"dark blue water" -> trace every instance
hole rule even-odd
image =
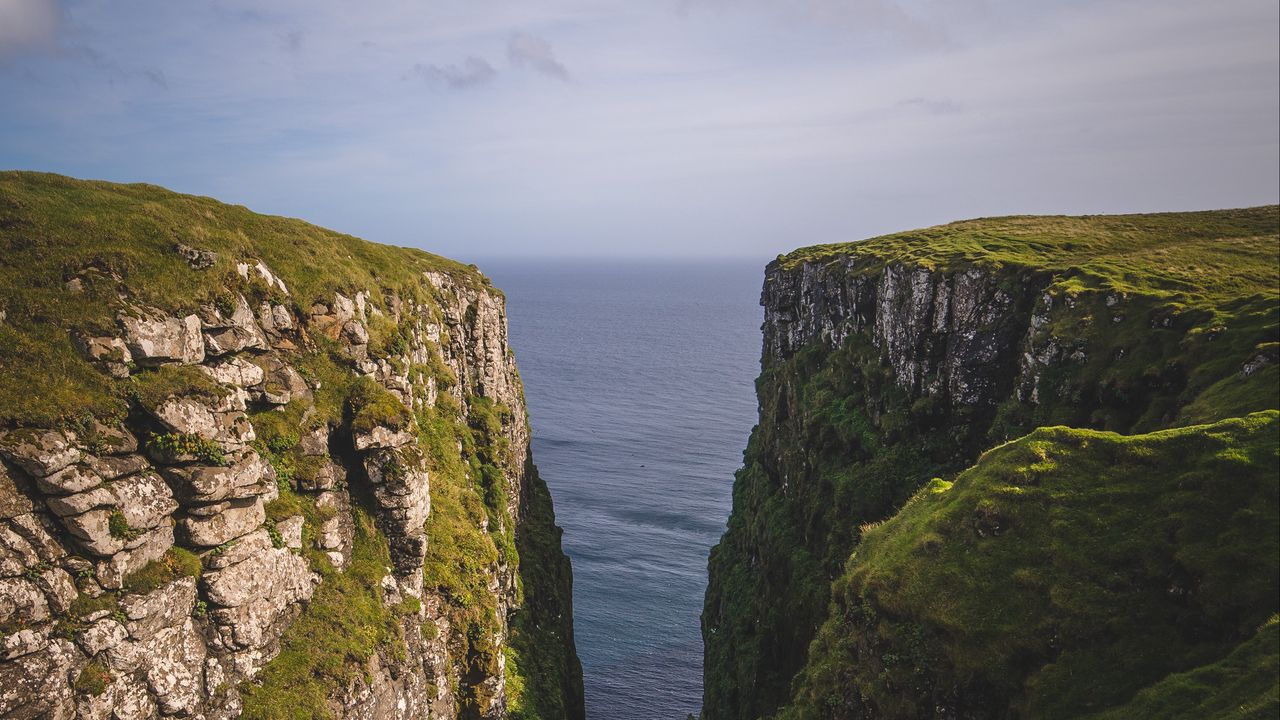
[[[564,545],[573,562],[575,635],[584,670],[588,716],[594,720],[682,720],[700,707],[702,651],[699,624],[709,548],[720,538],[729,511],[732,479],[757,413],[753,382],[758,373],[761,309],[757,306],[764,262],[538,262],[488,261],[480,266],[507,295],[511,340],[524,381],[532,426],[535,459],[553,494],[558,522],[565,528]]]

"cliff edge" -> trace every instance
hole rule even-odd
[[[0,172],[0,706],[0,716],[18,718],[582,718],[582,681],[572,635],[571,576],[547,490],[533,466],[522,387],[508,342],[504,299],[477,270],[424,252],[378,245],[296,221],[148,186],[81,181],[49,174]]]
[[[996,218],[970,221],[782,255],[766,269],[759,419],[737,476],[728,530],[710,558],[703,626],[705,649],[704,717],[709,719],[1078,717],[1122,708],[1149,691],[1157,708],[1194,673],[1203,681],[1238,648],[1274,633],[1277,546],[1276,418],[1280,329],[1279,212],[1275,206],[1229,211],[1120,216]],[[1233,681],[1262,713],[1277,708],[1275,679],[1220,676],[1201,701],[1218,702]]]

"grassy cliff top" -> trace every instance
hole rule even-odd
[[[821,710],[840,690],[833,673],[851,671],[853,682],[882,717],[917,717],[932,709],[927,687],[939,698],[955,687],[1026,717],[1067,718],[1135,703],[1113,717],[1275,717],[1276,677],[1249,667],[1275,668],[1274,616],[1280,554],[1277,447],[1280,413],[1270,411],[1215,423],[1130,436],[1061,427],[1044,428],[988,452],[951,482],[934,479],[887,522],[869,527],[835,587],[836,611],[810,650],[810,667],[789,718],[833,717]],[[1180,715],[1168,709],[1258,705],[1258,713]],[[1238,658],[1227,657],[1260,630],[1272,643],[1244,646]]]
[[[108,387],[112,382],[79,357],[71,345],[70,332],[118,335],[116,316],[132,307],[156,307],[179,316],[194,311],[203,304],[225,307],[241,292],[252,302],[268,299],[291,306],[304,317],[316,299],[332,303],[335,291],[351,297],[363,289],[374,306],[386,308],[387,294],[430,302],[432,292],[421,273],[438,271],[475,288],[488,284],[476,269],[420,250],[380,245],[293,219],[264,215],[208,198],[179,194],[151,185],[85,181],[47,173],[0,171],[0,426],[16,424],[50,425],[86,414],[102,416],[119,411],[119,394]],[[263,262],[287,287],[287,293],[262,281],[251,268],[246,280],[237,271],[237,264]],[[178,248],[211,253],[193,266]],[[33,399],[31,388],[42,390]]]
[[[1016,216],[968,220],[849,243],[828,244],[799,249],[778,259],[783,268],[848,259],[857,267],[878,268],[889,262],[946,270],[963,266],[1016,267],[1058,274],[1064,289],[1098,288],[1155,295],[1193,304],[1214,303],[1257,295],[1274,298],[1280,295],[1280,205],[1244,209],[1154,214],[1071,216]]]

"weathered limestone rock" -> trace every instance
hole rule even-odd
[[[300,515],[295,515],[278,522],[276,527],[286,547],[293,549],[302,549],[302,535],[304,523],[304,518]]]
[[[14,463],[33,476],[38,477],[46,477],[81,459],[82,453],[75,443],[75,437],[60,431],[46,431],[22,429],[0,433],[0,456]]]
[[[221,326],[205,329],[204,340],[208,354],[216,356],[243,351],[248,349],[263,350],[268,348],[267,338],[257,323],[250,307],[242,295],[237,295],[235,307],[230,317],[222,319]]]
[[[276,474],[272,466],[254,450],[249,449],[231,457],[231,465],[166,467],[161,471],[169,481],[179,501],[187,506],[212,503],[230,499],[242,499],[266,494],[275,486]]]
[[[111,457],[85,456],[84,463],[91,472],[103,480],[114,480],[120,477],[140,472],[149,468],[150,464],[145,457],[138,455],[125,455]],[[47,492],[54,492],[45,489],[46,485],[53,486],[52,477],[43,480],[50,482],[42,482],[38,481],[38,485]],[[78,492],[80,489],[60,488],[68,492]],[[93,479],[88,477],[81,479],[82,483]]]
[[[124,626],[112,618],[105,618],[95,622],[77,634],[76,641],[82,651],[91,658],[100,652],[117,646],[124,642],[128,639],[128,634]]]
[[[120,321],[124,331],[124,339],[136,363],[143,365],[158,365],[168,363],[194,364],[203,362],[205,358],[205,349],[200,320],[196,315],[189,315],[181,319],[168,317],[153,319],[123,316]]]
[[[265,379],[265,373],[260,366],[239,357],[230,357],[215,364],[202,366],[203,370],[213,378],[222,384],[246,388],[250,388],[262,384]]]
[[[23,577],[0,578],[0,624],[27,623],[39,622],[50,617],[49,605],[45,595],[34,582]]]
[[[413,435],[407,430],[396,430],[381,426],[376,426],[366,433],[362,433],[354,435],[354,442],[356,450],[360,451],[378,448],[392,448],[404,446],[413,441]]]
[[[276,626],[297,601],[310,599],[320,578],[309,570],[306,561],[289,550],[268,547],[260,550],[238,563],[219,570],[206,573],[203,580],[206,595],[211,603],[222,606],[209,614],[217,625],[223,646],[230,649],[260,648],[276,639],[284,629]]]
[[[73,644],[63,639],[52,639],[39,650],[0,664],[0,717],[49,720],[70,720],[74,715],[74,704],[68,676],[80,661],[80,656]]]
[[[76,464],[62,469],[46,477],[36,479],[36,485],[43,492],[47,494],[62,494],[79,493],[102,484],[103,477],[94,471],[91,464],[82,465]]]
[[[261,496],[233,501],[229,509],[210,517],[186,517],[178,523],[178,536],[186,544],[198,547],[215,547],[228,541],[245,535],[259,526],[265,521],[265,512]]]
[[[96,580],[105,589],[120,589],[126,576],[143,568],[151,562],[160,560],[174,544],[174,533],[171,521],[167,516],[161,525],[147,532],[127,544],[128,549],[113,554],[109,557],[96,563],[94,567]]]
[[[348,497],[345,492],[322,492],[316,499],[317,508],[332,515],[319,527],[316,540],[318,547],[326,551],[331,563],[339,570],[345,569],[349,562],[354,536],[354,524],[351,517]]]

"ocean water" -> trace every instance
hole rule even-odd
[[[575,637],[584,669],[587,715],[594,720],[683,720],[700,707],[702,651],[699,623],[709,550],[722,534],[730,506],[732,479],[757,413],[753,382],[759,368],[761,309],[758,304],[763,261],[634,262],[487,261],[479,265],[506,294],[511,340],[524,381],[532,426],[534,457],[553,494],[558,522],[565,529],[564,548],[573,561]]]

